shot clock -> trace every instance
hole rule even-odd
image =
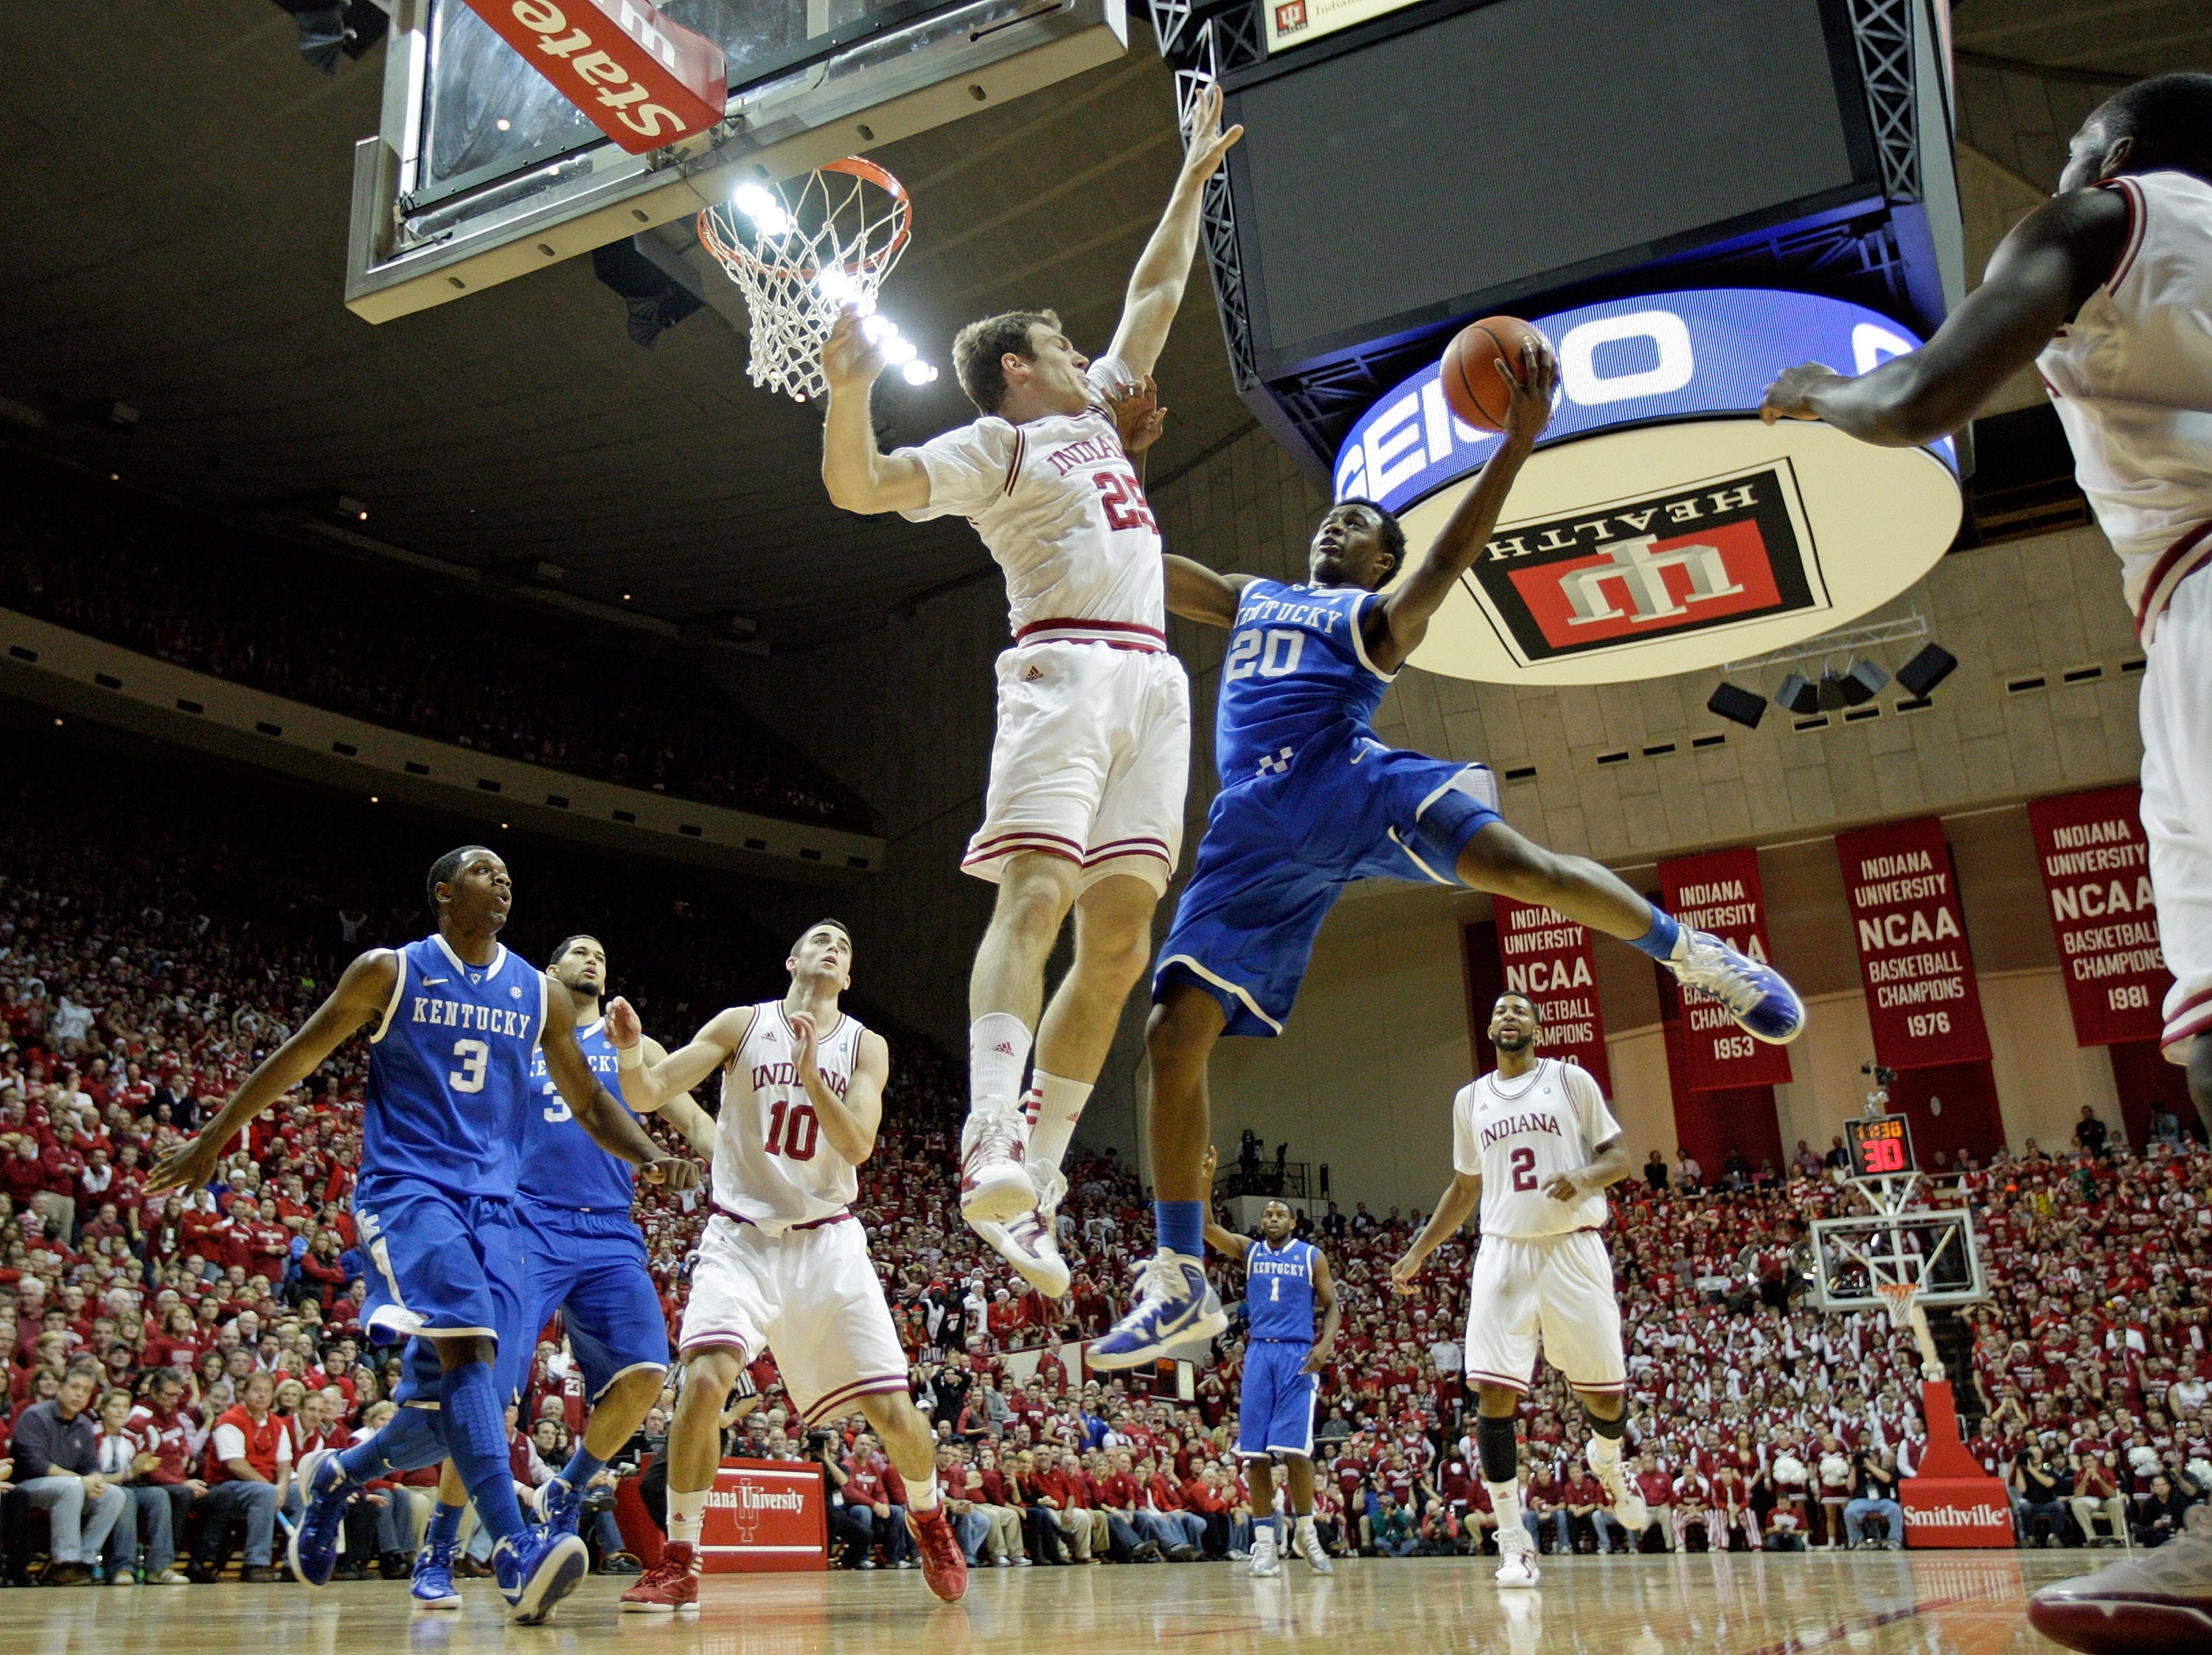
[[[1846,1121],[1845,1132],[1853,1176],[1861,1179],[1905,1176],[1917,1171],[1907,1117],[1892,1114]]]

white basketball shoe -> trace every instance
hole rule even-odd
[[[1333,1575],[1333,1566],[1318,1534],[1316,1524],[1311,1517],[1297,1521],[1294,1530],[1293,1549],[1315,1573],[1323,1575]]]
[[[1585,1463],[1610,1499],[1610,1515],[1632,1535],[1640,1536],[1650,1522],[1647,1504],[1627,1475],[1621,1455],[1615,1453],[1608,1469],[1601,1463],[1597,1450],[1598,1439],[1593,1438],[1586,1448]],[[1631,1541],[1631,1551],[1635,1550],[1635,1542]]]
[[[1282,1568],[1276,1534],[1272,1525],[1262,1527],[1255,1526],[1253,1535],[1248,1574],[1254,1578],[1271,1578],[1281,1575]]]
[[[1516,1525],[1513,1531],[1500,1530],[1498,1537],[1500,1561],[1495,1575],[1496,1583],[1500,1588],[1515,1589],[1535,1588],[1541,1574],[1535,1562],[1536,1547],[1524,1528]]]
[[[981,1220],[1006,1225],[1034,1209],[1037,1197],[1024,1166],[1027,1124],[1023,1106],[1012,1098],[988,1097],[976,1099],[963,1125],[961,1139],[960,1206],[963,1215],[971,1225]]]
[[[1035,1206],[1008,1223],[970,1220],[975,1231],[1046,1298],[1056,1300],[1069,1291],[1073,1273],[1057,1247],[1055,1231],[1058,1209],[1067,1191],[1066,1179],[1058,1168],[1038,1162],[1027,1164],[1026,1171],[1034,1194]]]

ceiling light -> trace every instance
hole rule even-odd
[[[1956,668],[1958,661],[1955,656],[1938,644],[1931,642],[1913,656],[1896,674],[1898,682],[1917,697],[1925,697]]]
[[[1820,693],[1818,688],[1801,673],[1793,672],[1786,677],[1774,696],[1774,701],[1793,714],[1802,716],[1815,714],[1820,709]]]
[[[1715,690],[1706,703],[1706,709],[1712,714],[1750,728],[1757,727],[1766,709],[1767,702],[1764,697],[1724,679]]]

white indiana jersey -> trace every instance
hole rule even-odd
[[[2108,184],[2129,205],[2129,233],[2112,275],[2039,356],[2037,362],[2075,454],[2077,479],[2123,564],[2124,593],[2147,642],[2175,584],[2212,553],[2212,184],[2189,173],[2166,171],[2116,179]]]
[[[816,1111],[792,1060],[798,1043],[780,999],[757,1004],[739,1049],[725,1066],[711,1177],[715,1205],[753,1222],[769,1233],[837,1214],[858,1195],[856,1166],[837,1153],[820,1130]],[[828,1089],[842,1099],[857,1066],[864,1025],[842,1013],[832,1030],[817,1035],[817,1068]]]
[[[1604,1191],[1593,1191],[1575,1202],[1563,1203],[1542,1193],[1553,1176],[1581,1169],[1620,1130],[1593,1078],[1576,1063],[1542,1058],[1532,1071],[1516,1079],[1505,1080],[1494,1072],[1480,1077],[1459,1092],[1454,1104],[1455,1169],[1483,1180],[1479,1223],[1482,1234],[1519,1238],[1542,1237],[1601,1227],[1608,1214]]]
[[[1140,482],[1103,399],[1105,391],[1138,377],[1110,356],[1091,363],[1087,377],[1100,398],[1081,416],[1051,416],[1016,425],[992,415],[898,453],[921,460],[931,484],[929,505],[902,514],[914,521],[957,514],[969,519],[1006,575],[1014,636],[1022,642],[1107,641],[1159,648],[1165,639],[1162,542]]]

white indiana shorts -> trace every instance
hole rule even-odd
[[[997,662],[997,722],[983,821],[962,862],[964,872],[996,882],[1008,857],[1030,851],[1060,856],[1079,866],[1081,890],[1111,874],[1131,874],[1164,894],[1179,856],[1190,758],[1190,713],[1187,677],[1178,660],[1164,649],[1125,648],[1101,642],[1050,641],[1021,644],[1002,654]]]
[[[770,1352],[793,1404],[809,1424],[854,1411],[859,1396],[908,1390],[908,1366],[868,1253],[864,1226],[851,1215],[775,1235],[719,1214],[705,1227],[678,1339],[682,1354],[710,1348],[738,1348],[748,1362]]]
[[[2143,745],[2141,814],[2148,841],[2160,946],[2174,982],[2165,1001],[2161,1044],[2171,1061],[2185,1062],[2190,1037],[2212,1030],[2212,568],[2183,578],[2155,624],[2140,691],[2139,716]]]
[[[1464,1358],[1468,1381],[1528,1391],[1541,1340],[1542,1354],[1577,1390],[1626,1395],[1626,1377],[1620,1318],[1609,1254],[1598,1232],[1586,1230],[1546,1237],[1483,1236],[1473,1269]]]

